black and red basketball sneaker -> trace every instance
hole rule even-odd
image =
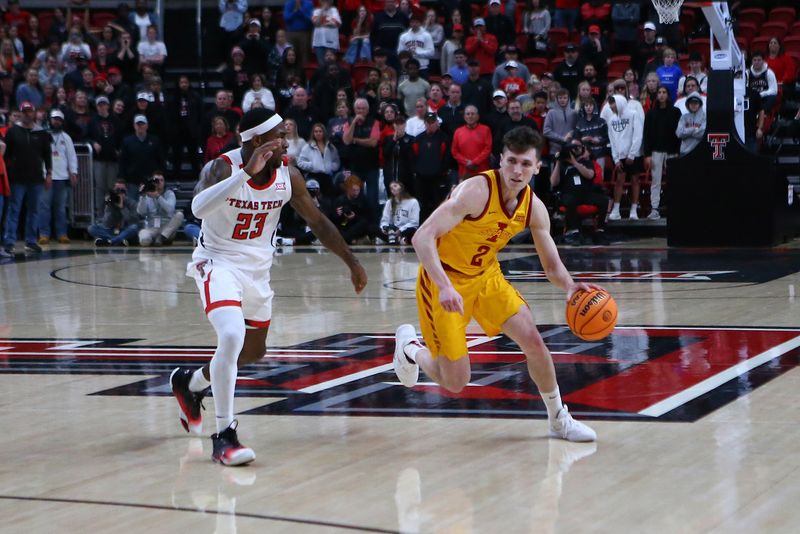
[[[224,431],[211,436],[213,447],[212,461],[228,466],[237,466],[246,464],[255,460],[255,454],[253,450],[247,447],[241,445],[238,439],[236,429],[238,426],[238,420],[234,420]]]
[[[209,387],[204,390],[199,392],[194,392],[189,389],[189,385],[194,371],[193,369],[178,367],[173,370],[170,376],[170,383],[172,391],[179,404],[179,414],[181,424],[186,431],[192,434],[198,435],[202,434],[202,411],[204,408],[202,401],[210,389]]]

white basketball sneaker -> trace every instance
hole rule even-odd
[[[397,328],[396,335],[396,342],[393,361],[394,370],[400,382],[407,387],[412,387],[417,383],[419,376],[419,365],[408,357],[404,352],[404,348],[411,343],[415,343],[421,346],[416,334],[414,327],[410,324],[403,324]]]
[[[566,405],[564,405],[557,415],[555,419],[550,421],[550,427],[549,436],[563,439],[573,442],[587,442],[596,441],[596,435],[595,431],[585,424],[573,419],[569,413]]]

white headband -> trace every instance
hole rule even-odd
[[[244,142],[250,141],[254,137],[268,132],[283,122],[282,117],[277,114],[275,114],[267,120],[258,125],[244,131],[240,132],[241,141]]]

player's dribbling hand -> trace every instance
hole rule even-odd
[[[365,287],[367,283],[367,276],[366,272],[364,268],[360,263],[357,262],[350,266],[351,274],[351,281],[355,290],[357,294],[361,292]]]
[[[460,294],[452,286],[439,290],[439,300],[442,307],[449,312],[457,312],[464,316],[463,300]]]
[[[576,292],[581,290],[586,291],[598,290],[608,292],[604,287],[591,283],[580,282],[574,283],[567,290],[567,299],[568,303],[572,297]]]
[[[254,151],[247,164],[243,169],[245,173],[252,177],[259,173],[266,165],[272,156],[277,146],[275,140],[258,146]]]

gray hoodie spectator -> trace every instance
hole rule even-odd
[[[677,127],[676,132],[677,137],[681,139],[680,155],[684,156],[693,150],[704,136],[706,127],[706,116],[699,93],[693,92],[687,99],[687,106],[688,112],[682,115]],[[697,106],[696,111],[692,112],[695,102]]]
[[[565,89],[560,89],[557,95],[556,106],[548,112],[545,118],[543,128],[543,133],[550,143],[550,152],[553,153],[560,151],[562,145],[569,141],[571,137],[577,121],[577,114],[569,105],[569,92]]]

